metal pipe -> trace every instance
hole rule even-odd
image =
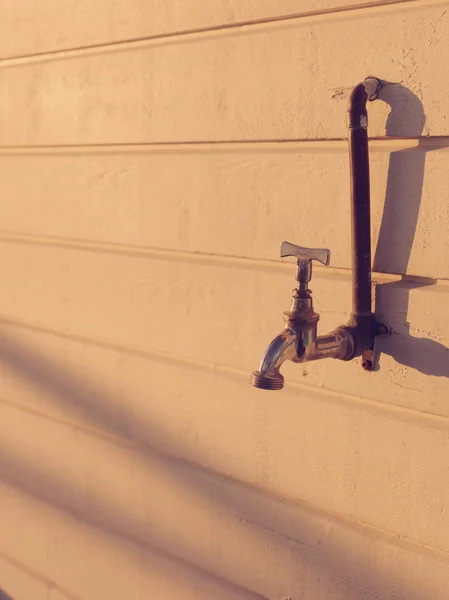
[[[352,314],[348,326],[354,338],[354,356],[362,355],[362,366],[369,371],[372,367],[371,354],[377,332],[376,320],[372,310],[371,285],[371,234],[370,211],[370,178],[369,171],[367,102],[376,99],[382,86],[382,81],[374,77],[368,77],[365,81],[358,84],[353,90],[350,96],[347,113],[349,133],[348,138],[351,187],[352,247]]]
[[[367,127],[368,121],[366,105],[368,100],[376,99],[382,84],[380,80],[370,76],[363,82],[357,85],[351,93],[348,106],[349,150],[351,189],[352,245],[353,299],[353,314],[355,318],[372,315],[371,288],[371,237],[370,214],[370,183]]]

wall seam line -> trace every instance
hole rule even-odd
[[[449,552],[445,550],[412,539],[367,522],[315,505],[301,499],[284,495],[254,483],[234,477],[224,472],[216,471],[209,467],[185,458],[170,454],[155,447],[129,439],[117,434],[63,417],[50,414],[0,397],[0,403],[14,410],[31,414],[39,418],[51,421],[63,426],[79,430],[86,434],[103,440],[108,443],[142,454],[152,453],[156,460],[165,460],[186,466],[216,480],[243,488],[253,493],[259,493],[268,497],[271,501],[296,506],[318,518],[329,521],[336,526],[344,527],[362,536],[367,536],[376,541],[398,547],[406,546],[408,550],[416,554],[429,555],[433,558],[446,563],[449,558]],[[259,522],[245,520],[250,524],[260,527],[264,527]],[[281,537],[287,537],[283,533],[271,530]],[[12,481],[11,486],[16,487]]]
[[[60,585],[45,575],[6,553],[0,549],[0,559],[21,571],[36,581],[38,581],[49,588],[49,590],[56,590],[69,600],[83,600],[80,596],[75,595],[64,587]]]
[[[254,600],[269,600],[267,597],[240,584],[236,583],[217,573],[199,565],[192,561],[154,544],[135,534],[127,532],[124,528],[110,524],[102,518],[93,518],[88,516],[69,504],[61,502],[42,491],[37,491],[20,482],[11,481],[6,485],[36,499],[40,502],[48,505],[91,528],[102,531],[116,539],[124,540],[145,549],[154,554],[162,555],[164,559],[173,563],[178,567],[187,568],[221,588],[244,594],[243,598]],[[69,600],[78,600],[77,597]]]
[[[119,343],[92,336],[88,336],[46,328],[40,325],[17,321],[0,315],[0,324],[82,343],[87,343],[101,348],[172,364],[176,364],[227,377],[228,376],[244,380],[249,384],[249,372],[234,367],[181,356],[166,352],[142,348]],[[449,417],[367,398],[348,393],[303,383],[291,382],[286,382],[285,389],[297,394],[305,392],[317,396],[319,401],[343,405],[380,414],[385,418],[398,420],[406,423],[428,428],[449,431]]]
[[[122,244],[111,242],[94,241],[27,234],[10,233],[0,231],[0,243],[7,243],[21,245],[31,245],[35,246],[65,248],[77,251],[127,256],[177,262],[194,262],[200,264],[210,264],[227,268],[257,269],[290,273],[293,263],[285,261],[246,257],[235,255],[224,255],[194,251],[180,250]],[[434,288],[449,288],[449,279],[443,278],[432,278],[432,285],[428,277],[415,274],[385,273],[372,271],[373,284],[388,283],[401,281],[420,282],[426,282]],[[327,278],[341,277],[351,279],[352,273],[351,268],[339,267],[323,267],[317,264],[316,268],[320,277]]]
[[[51,50],[32,54],[7,57],[0,59],[0,69],[29,64],[52,61],[102,53],[125,51],[137,48],[178,43],[194,40],[203,40],[215,37],[249,31],[253,32],[262,30],[268,27],[287,25],[298,23],[334,21],[352,14],[360,16],[390,12],[394,12],[423,7],[430,7],[448,3],[448,0],[381,0],[375,3],[339,7],[335,9],[320,11],[312,11],[275,17],[270,17],[209,27],[199,28],[151,36],[133,38],[112,42],[108,42],[64,49]]]
[[[49,155],[76,154],[141,153],[181,153],[226,152],[233,151],[240,152],[251,151],[255,152],[308,151],[322,151],[337,150],[347,152],[347,138],[306,138],[302,139],[218,140],[200,141],[170,141],[114,143],[59,144],[51,145],[0,145],[0,155],[51,154]],[[398,150],[428,148],[436,150],[445,150],[449,148],[449,136],[413,136],[408,137],[392,136],[374,136],[369,138],[370,150],[374,151],[385,150]]]

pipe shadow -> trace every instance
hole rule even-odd
[[[375,355],[375,368],[378,369],[380,353],[391,355],[397,362],[427,375],[442,377],[449,377],[449,348],[431,339],[412,336],[407,318],[410,290],[435,285],[436,279],[406,276],[418,222],[424,179],[426,153],[437,148],[424,145],[420,139],[418,147],[391,152],[388,171],[385,200],[377,246],[373,263],[373,270],[378,272],[398,274],[402,275],[402,280],[388,283],[378,283],[375,288],[375,312],[380,321],[397,324],[388,338],[376,338]],[[392,108],[386,123],[386,136],[419,137],[422,133],[426,119],[421,100],[412,92],[400,84],[385,82],[378,97]]]
[[[255,526],[252,530],[262,546],[275,549],[285,547],[313,573],[313,579],[319,579],[327,590],[336,585],[347,590],[334,598],[354,597],[357,589],[366,600],[391,597],[406,600],[423,600],[430,595],[416,586],[412,591],[404,575],[392,579],[389,565],[372,568],[368,561],[360,561],[357,552],[358,545],[342,547],[337,529],[342,527],[363,539],[369,538],[369,531],[359,531],[342,518],[324,512],[314,519],[334,524],[334,535],[325,534],[310,518],[310,510],[320,513],[317,509],[303,508],[299,511],[300,504],[293,501],[285,501],[270,493],[212,470],[193,463],[169,453],[166,448],[175,448],[180,452],[179,441],[165,435],[165,450],[153,449],[149,442],[140,444],[140,452],[145,462],[156,456],[161,461],[167,473],[209,500],[210,509],[220,512],[231,511],[239,521]],[[0,461],[0,477],[14,486],[92,526],[100,528],[124,541],[143,544],[159,556],[231,590],[238,590],[247,597],[262,598],[259,591],[249,590],[243,583],[232,583],[226,570],[213,573],[196,563],[194,554],[180,556],[172,546],[160,547],[160,536],[139,524],[133,524],[132,516],[113,506],[113,498],[91,497],[86,505],[84,491],[73,481],[67,478],[61,481],[46,471],[45,466],[16,455],[8,450],[8,440],[4,439]],[[102,392],[84,377],[82,382],[65,368],[62,362],[46,359],[9,336],[1,335],[0,354],[2,362],[9,364],[34,386],[51,392],[54,403],[77,405],[88,423],[116,433],[126,428],[126,437],[132,438],[132,431],[138,429],[139,415],[133,413],[125,427],[121,417],[110,410],[120,398]],[[151,438],[162,425],[147,420],[147,440]],[[287,519],[281,510],[276,510],[276,501],[291,506],[291,516]],[[299,591],[303,582],[299,576],[296,580],[297,589],[289,591],[293,597],[302,597]],[[377,529],[372,539],[379,543],[379,533]],[[390,538],[382,540],[386,544],[394,543]],[[252,562],[248,562],[249,573]],[[408,587],[407,593],[400,592]]]

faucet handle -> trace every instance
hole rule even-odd
[[[330,261],[330,249],[314,249],[297,246],[286,241],[281,243],[281,257],[293,256],[297,258],[299,262],[309,262],[313,260],[320,261],[323,265],[328,266]]]

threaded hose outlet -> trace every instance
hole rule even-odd
[[[252,373],[251,380],[251,385],[257,388],[267,390],[281,390],[284,386],[284,377],[280,373],[274,376],[264,375],[260,371],[256,371]]]

